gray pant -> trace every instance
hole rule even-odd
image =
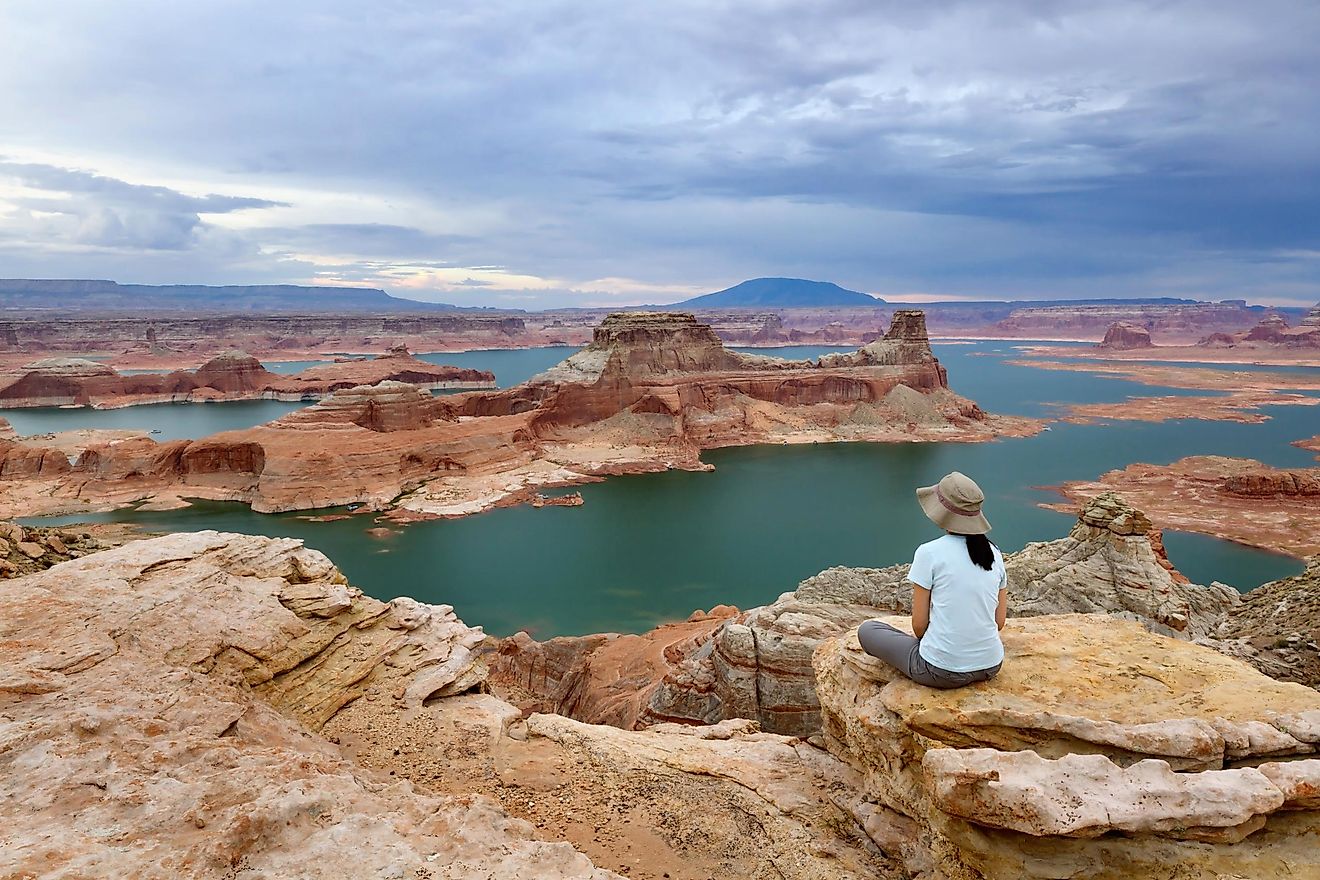
[[[993,678],[999,671],[1002,663],[986,669],[967,672],[948,671],[929,663],[920,656],[918,639],[880,621],[868,620],[859,625],[858,641],[867,653],[884,661],[918,684],[938,689],[952,689]]]

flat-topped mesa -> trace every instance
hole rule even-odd
[[[394,345],[386,353],[369,359],[348,359],[312,367],[295,374],[291,379],[330,391],[361,385],[368,385],[388,380],[399,381],[430,389],[451,388],[487,389],[496,387],[494,374],[489,371],[435,364],[416,358],[405,345]]]
[[[282,377],[267,370],[257,358],[241,350],[230,350],[206,361],[191,375],[198,387],[208,387],[223,392],[257,392],[278,383]]]
[[[592,342],[559,365],[537,377],[536,381],[543,380],[586,384],[620,379],[637,380],[670,373],[720,372],[746,368],[746,358],[726,349],[709,324],[698,322],[693,314],[680,312],[624,312],[609,315],[594,329]]]
[[[1306,328],[1311,328],[1320,330],[1320,302],[1308,312],[1306,317],[1300,322],[1299,327]]]
[[[1126,322],[1116,322],[1109,327],[1102,342],[1098,343],[1096,347],[1109,349],[1122,350],[1149,348],[1153,346],[1150,332],[1146,327]]]
[[[1288,326],[1287,322],[1282,316],[1275,314],[1263,319],[1247,333],[1244,340],[1275,343],[1283,342]]]
[[[109,366],[84,359],[56,357],[41,359],[28,364],[17,378],[5,385],[0,378],[0,404],[12,407],[32,405],[28,401],[40,401],[44,405],[58,406],[84,404],[88,402],[88,388],[117,382],[122,377]]]
[[[284,416],[272,423],[272,427],[281,427],[354,425],[379,433],[429,428],[438,420],[451,421],[443,404],[429,393],[407,383],[395,381],[384,381],[374,385],[362,385],[336,391],[322,401]]]

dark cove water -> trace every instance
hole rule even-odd
[[[1289,443],[1320,431],[1318,410],[1308,407],[1273,407],[1265,424],[1183,421],[1154,424],[1058,425],[1037,437],[978,444],[826,444],[815,446],[765,446],[711,451],[704,458],[716,466],[714,473],[670,473],[614,478],[582,488],[584,507],[509,508],[459,520],[413,524],[381,539],[364,533],[376,524],[369,516],[318,524],[296,515],[256,515],[241,505],[205,503],[180,511],[157,513],[122,512],[78,519],[127,520],[161,531],[213,529],[298,537],[331,556],[355,585],[380,598],[409,595],[424,601],[453,604],[464,619],[499,635],[526,628],[539,637],[605,631],[637,631],[722,602],[747,607],[768,602],[806,577],[832,565],[882,566],[909,560],[914,546],[938,534],[916,507],[912,491],[955,468],[974,476],[987,492],[994,539],[1007,551],[1065,535],[1074,519],[1036,506],[1052,496],[1033,487],[1089,478],[1133,462],[1165,463],[1191,453],[1249,456],[1283,467],[1314,464],[1313,456]],[[1062,403],[1115,401],[1133,395],[1193,393],[1150,388],[1119,379],[1010,366],[1003,361],[1020,354],[1004,342],[936,345],[956,390],[996,412],[1048,416]],[[1195,582],[1221,580],[1244,590],[1303,569],[1296,561],[1207,537],[1170,532],[1165,538],[1172,560]],[[463,364],[496,370],[502,384],[527,377],[562,359],[570,349],[468,352]],[[139,407],[124,412],[59,411],[97,416],[135,411],[219,410],[240,404]],[[791,357],[808,357],[837,347],[756,350]],[[458,355],[428,355],[458,364]]]

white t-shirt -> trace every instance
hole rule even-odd
[[[968,672],[990,668],[1002,662],[1004,653],[995,618],[999,591],[1007,586],[1007,578],[1001,551],[992,545],[994,560],[990,571],[977,566],[969,557],[964,536],[946,535],[917,547],[908,579],[931,591],[929,627],[920,642],[919,654],[929,663],[951,672]]]

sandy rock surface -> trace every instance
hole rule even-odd
[[[1149,878],[1306,876],[1320,870],[1320,816],[1310,799],[1320,766],[1314,755],[1320,721],[1320,695],[1309,688],[1273,681],[1247,666],[1204,647],[1150,633],[1136,624],[1102,615],[1054,615],[1011,620],[1004,636],[1008,658],[998,678],[952,692],[919,687],[861,651],[852,634],[823,642],[814,658],[827,746],[862,774],[867,798],[920,824],[943,876],[958,878],[1038,877]]]
[[[313,730],[359,694],[408,706],[478,684],[484,669],[474,651],[484,636],[458,622],[450,609],[401,600],[388,604],[369,599],[347,585],[325,557],[289,540],[202,533],[140,541],[0,584],[0,817],[0,875],[44,877],[520,877],[605,878],[568,845],[533,841],[531,827],[508,817],[490,801],[428,797],[386,775],[366,773]]]
[[[911,613],[911,585],[906,581],[908,565],[879,569],[834,567],[809,579],[768,606],[751,609],[715,630],[709,642],[688,653],[653,691],[645,718],[709,723],[728,717],[756,717],[767,730],[805,736],[819,731],[820,719],[811,656],[822,640],[854,630],[863,620],[892,613]],[[1010,580],[1009,615],[1015,617],[1076,612],[1100,612],[1135,621],[1152,630],[1189,639],[1208,634],[1224,614],[1237,607],[1238,592],[1222,585],[1201,586],[1188,583],[1169,563],[1146,515],[1111,494],[1086,504],[1072,533],[1060,540],[1032,544],[1005,558]]]

